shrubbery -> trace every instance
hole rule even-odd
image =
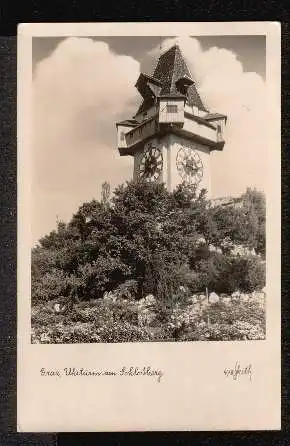
[[[212,340],[256,340],[265,338],[265,321],[264,308],[255,301],[226,304],[220,302],[213,304],[194,305],[188,302],[176,302],[170,306],[161,305],[157,300],[148,306],[144,303],[142,307],[135,301],[119,300],[115,302],[110,299],[101,300],[90,301],[77,304],[72,312],[65,315],[55,315],[53,311],[53,305],[46,303],[35,307],[32,316],[32,342],[47,343],[79,343],[96,342],[171,341]]]
[[[186,315],[186,300],[191,293],[205,293],[206,289],[220,293],[231,293],[236,290],[248,292],[263,288],[265,284],[265,267],[263,258],[265,254],[265,215],[264,197],[256,191],[248,191],[244,194],[242,208],[211,207],[204,191],[197,197],[195,191],[184,185],[179,186],[173,193],[169,193],[162,184],[135,183],[131,182],[117,188],[111,201],[101,202],[93,201],[83,204],[68,224],[59,223],[57,229],[41,239],[38,246],[32,251],[32,305],[42,309],[43,315],[39,310],[37,318],[33,317],[34,337],[39,340],[40,322],[47,327],[46,320],[53,321],[53,313],[47,310],[47,303],[41,308],[41,302],[63,302],[68,310],[65,315],[59,315],[59,325],[52,324],[46,334],[50,338],[65,342],[105,342],[106,337],[112,342],[129,338],[133,340],[155,340],[157,335],[163,339],[178,339],[198,336],[214,339],[221,336],[240,337],[241,329],[232,324],[230,329],[216,326],[224,321],[214,321],[204,329],[203,320],[198,322],[194,314]],[[144,327],[140,328],[137,322],[138,314],[136,307],[137,301],[152,293],[156,298],[156,326],[154,330]],[[232,255],[230,247],[239,242],[250,249],[255,248],[260,257],[251,254],[239,256]],[[114,304],[102,303],[104,294],[112,292],[117,300]],[[233,319],[243,322],[236,314]],[[177,321],[185,317],[181,325]],[[217,312],[221,318],[223,311]],[[82,310],[82,301],[86,307]],[[65,319],[66,325],[60,325]]]
[[[263,262],[259,257],[250,255],[242,257],[213,252],[194,262],[195,269],[190,287],[193,292],[200,292],[207,287],[212,290],[218,293],[231,293],[237,290],[248,292],[261,289],[265,286],[265,267]]]
[[[44,301],[51,300],[66,294],[67,290],[70,285],[70,279],[68,275],[62,270],[52,268],[51,272],[47,272],[37,280],[33,281],[33,298],[38,301]]]

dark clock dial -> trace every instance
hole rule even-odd
[[[198,153],[195,149],[188,147],[181,147],[178,151],[176,161],[177,167],[179,174],[183,180],[187,183],[192,184],[197,184],[201,181],[203,174],[203,165],[200,157]]]
[[[139,171],[139,177],[147,181],[153,181],[157,180],[161,173],[163,164],[162,152],[159,148],[155,146],[150,142],[145,148],[140,164]]]

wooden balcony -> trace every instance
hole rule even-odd
[[[222,150],[224,145],[224,140],[222,127],[209,122],[203,118],[183,111],[181,107],[177,109],[178,113],[172,113],[169,106],[169,112],[166,117],[164,109],[162,111],[163,115],[161,121],[160,110],[150,118],[142,122],[133,128],[125,132],[120,127],[120,136],[118,139],[118,147],[120,155],[133,155],[136,150],[149,138],[155,136],[161,136],[167,133],[173,133],[191,139],[195,139],[201,143],[207,145],[212,150]]]
[[[158,115],[156,115],[151,118],[143,122],[125,134],[126,147],[119,148],[120,154],[125,155],[131,154],[134,150],[139,144],[159,132],[159,128],[158,119]]]

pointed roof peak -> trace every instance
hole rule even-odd
[[[172,45],[164,50],[161,50],[160,56],[159,59],[164,56],[168,54],[169,53],[173,53],[175,56],[178,53],[180,53],[182,57],[182,51],[180,46],[177,42]]]
[[[161,81],[163,84],[161,95],[171,94],[174,95],[183,94],[178,87],[178,81],[182,79],[187,79],[189,83],[187,91],[187,101],[188,105],[197,107],[202,110],[207,111],[197,91],[193,78],[179,44],[176,43],[168,49],[168,50],[161,54],[157,63],[153,76]]]
[[[174,53],[175,55],[179,54],[180,56],[184,58],[184,56],[183,52],[182,47],[179,42],[175,42],[175,43],[163,50],[161,50],[161,52],[160,57],[161,57],[167,53],[170,52]]]
[[[207,110],[202,101],[196,88],[193,78],[181,50],[180,45],[176,42],[159,56],[152,78],[159,80],[162,86],[160,91],[159,96],[186,97],[187,104],[190,106],[195,106],[201,110],[206,111]],[[151,106],[149,101],[144,100],[137,113],[143,112],[144,111]]]
[[[178,41],[177,41],[174,43],[163,52],[166,52],[174,48],[179,48],[180,50],[180,43],[179,45]]]

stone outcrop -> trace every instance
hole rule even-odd
[[[211,294],[210,292],[209,299],[209,303],[212,304],[219,302],[220,298],[216,293],[212,292]]]
[[[138,303],[138,325],[141,326],[147,326],[152,324],[156,317],[155,308],[156,298],[152,295],[147,295],[146,297],[139,300]]]

